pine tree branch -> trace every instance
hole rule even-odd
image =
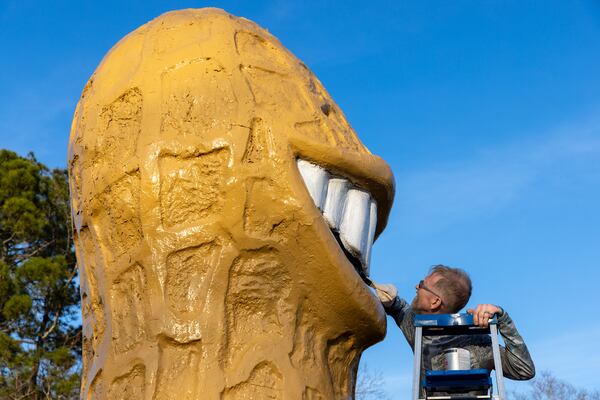
[[[58,324],[58,322],[60,318],[62,310],[62,304],[56,312],[51,325],[41,337],[41,340],[44,340],[54,331]]]
[[[36,342],[32,340],[22,339],[18,340],[14,340],[18,343],[23,343],[33,345],[37,344],[36,343]]]
[[[3,244],[3,246],[5,246],[12,240],[13,240],[16,235],[16,233],[17,232],[13,231],[10,237],[6,239],[2,242]]]
[[[26,254],[22,254],[15,257],[16,262],[20,262],[26,259],[30,258],[34,256],[55,242],[55,239],[53,239],[36,248],[33,252]]]
[[[41,337],[42,340],[44,340],[55,330],[57,326],[63,309],[63,305],[62,304],[56,312],[51,325]],[[77,266],[75,265],[72,270],[70,275],[68,279],[61,288],[61,290],[69,285],[74,278],[77,272]]]

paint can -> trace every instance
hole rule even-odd
[[[470,353],[468,350],[461,348],[449,348],[443,352],[444,358],[445,370],[466,370],[471,369],[471,364]]]

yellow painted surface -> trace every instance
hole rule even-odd
[[[74,118],[70,140],[69,167],[83,310],[84,356],[82,399],[338,399],[352,397],[357,364],[363,350],[384,338],[386,326],[382,306],[350,264],[311,199],[295,164],[299,156],[347,177],[373,195],[379,207],[378,235],[384,227],[393,197],[393,176],[387,165],[364,147],[340,110],[313,74],[269,33],[252,22],[217,9],[170,11],[124,37],[106,56],[85,87]]]

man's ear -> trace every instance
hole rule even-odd
[[[442,302],[440,298],[436,296],[435,297],[431,303],[430,305],[431,311],[431,312],[438,313],[441,311],[442,306]]]

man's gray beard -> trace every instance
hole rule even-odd
[[[415,314],[420,314],[424,313],[424,310],[420,309],[417,305],[417,296],[415,296],[412,301],[411,304],[411,308]]]

